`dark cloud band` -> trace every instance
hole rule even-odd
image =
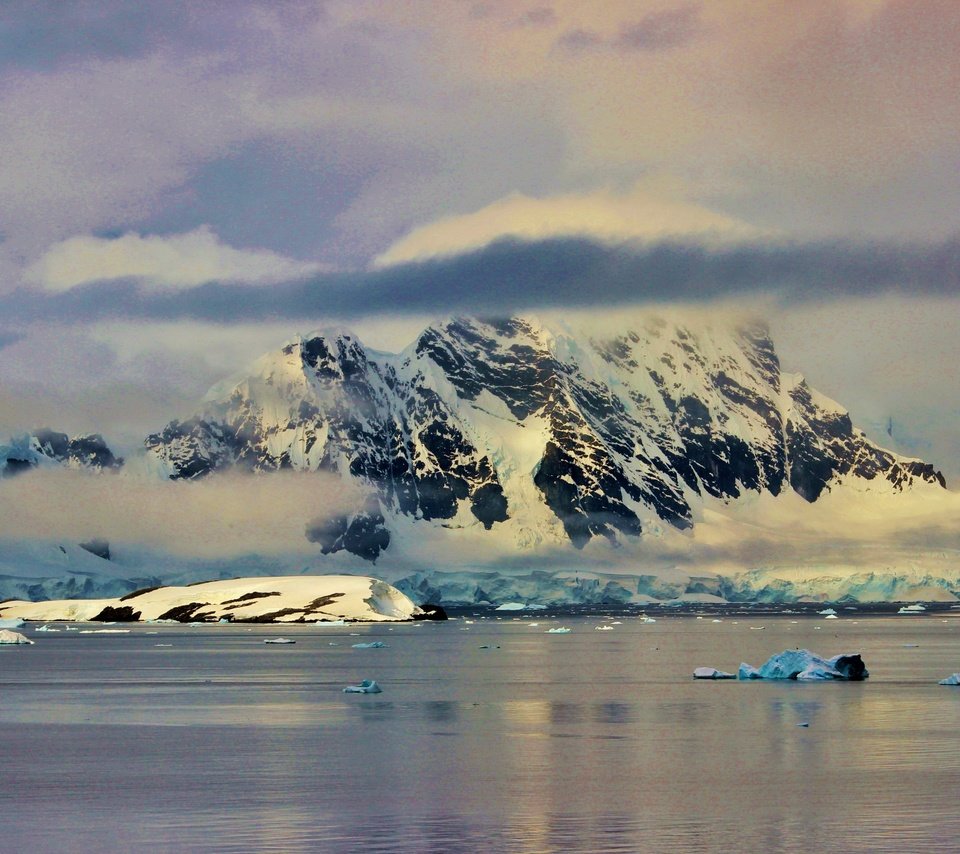
[[[315,317],[357,318],[371,315],[511,312],[531,309],[612,307],[633,304],[677,302],[699,303],[761,295],[793,303],[896,293],[911,296],[960,296],[960,238],[935,244],[915,245],[884,243],[758,243],[721,247],[679,242],[610,246],[580,237],[532,242],[502,240],[468,254],[369,271],[329,274],[278,284],[258,286],[212,283],[188,289],[160,292],[128,280],[95,283],[55,295],[22,290],[0,298],[0,315],[10,324],[39,321],[154,320],[198,320],[228,323]]]

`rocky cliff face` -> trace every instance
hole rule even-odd
[[[835,487],[899,491],[920,484],[943,485],[943,479],[929,464],[901,458],[871,443],[840,406],[809,388],[800,376],[783,374],[769,333],[759,324],[733,329],[654,319],[612,335],[545,327],[530,318],[498,320],[459,318],[428,328],[402,354],[371,353],[349,332],[334,330],[300,338],[257,361],[243,377],[217,386],[195,418],[171,424],[145,440],[148,451],[171,478],[198,478],[225,469],[327,471],[358,484],[366,497],[351,515],[311,522],[306,533],[325,553],[346,550],[373,560],[390,544],[391,520],[401,516],[445,527],[480,526],[496,538],[502,529],[519,538],[533,527],[551,527],[578,549],[597,536],[616,542],[641,535],[646,517],[680,528],[690,527],[705,496],[733,501],[747,493],[793,490],[809,502]]]

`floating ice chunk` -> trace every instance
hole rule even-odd
[[[0,620],[0,629],[13,629],[22,627],[25,623],[25,621],[19,618],[5,618]]]
[[[838,615],[836,614],[829,614],[825,616],[825,619],[831,620],[830,619],[834,620],[839,619]]]
[[[533,603],[512,602],[508,602],[500,605],[494,610],[499,611],[524,611],[545,610],[547,606]]]
[[[917,603],[907,606],[903,606],[898,610],[897,614],[916,614],[924,612],[927,610],[922,604]]]
[[[35,642],[21,634],[8,629],[2,629],[0,632],[0,644],[32,644]]]
[[[343,693],[351,693],[370,694],[381,693],[382,690],[375,680],[364,679],[359,685],[348,686],[343,689]]]
[[[612,631],[614,626],[608,625],[599,625],[594,628],[599,631]]]
[[[955,673],[942,680],[937,684],[951,686],[956,686],[960,685],[960,673]]]
[[[352,648],[357,649],[387,648],[387,644],[381,641],[374,641],[372,642],[352,644]]]
[[[641,615],[639,619],[641,623],[655,623],[657,620],[646,615]]]
[[[758,669],[746,663],[741,664],[738,673],[738,679],[784,679],[804,681],[836,680],[860,681],[870,676],[859,654],[841,654],[829,659],[825,659],[807,650],[795,649],[782,652],[773,656]]]
[[[130,629],[100,629],[92,630],[87,629],[79,631],[80,634],[118,634],[129,633]]]
[[[534,622],[529,624],[528,623],[528,627],[538,627],[540,623]]]
[[[810,726],[809,722],[800,722],[795,725],[798,727],[807,728]]]
[[[819,611],[818,614],[824,616],[832,616],[838,613],[832,608],[826,608],[826,609]]]
[[[722,623],[722,620],[720,619],[714,619],[710,622],[715,623]]]
[[[295,644],[296,640],[283,637],[279,637],[277,638],[272,638],[263,640],[265,644]]]
[[[693,678],[698,679],[735,679],[737,675],[708,667],[698,667],[694,669]]]
[[[345,626],[349,624],[343,619],[338,619],[336,620],[317,620],[316,623],[317,625],[328,626]]]
[[[571,629],[564,627],[558,627],[556,628],[551,628],[546,631],[546,633],[557,634],[563,634],[570,633]]]
[[[34,631],[38,632],[42,632],[59,631],[58,629],[52,627],[48,624],[44,624],[35,628]]]

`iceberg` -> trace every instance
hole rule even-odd
[[[386,648],[387,644],[381,641],[365,642],[352,644],[352,648],[357,649],[363,649]]]
[[[921,604],[918,603],[900,607],[897,613],[900,614],[917,614],[925,612],[926,608]]]
[[[942,680],[937,684],[951,686],[956,686],[960,685],[960,673],[955,673]]]
[[[557,634],[563,634],[570,633],[571,630],[569,628],[561,627],[551,628],[545,631],[546,633]]]
[[[368,694],[381,693],[382,690],[376,681],[367,679],[362,681],[359,685],[348,686],[343,689],[343,693],[353,693]]]
[[[283,637],[276,638],[266,639],[264,641],[265,644],[294,644],[297,642],[295,640]]]
[[[698,667],[694,669],[693,679],[733,679],[737,678],[735,674],[722,671],[709,667]]]
[[[742,680],[757,679],[810,681],[831,680],[861,681],[870,676],[859,654],[841,654],[829,659],[825,659],[805,649],[795,649],[782,652],[773,656],[759,668],[742,662],[738,671],[738,678]]]
[[[8,629],[2,629],[0,632],[0,644],[33,644],[34,642],[21,634]]]
[[[832,608],[827,608],[816,613],[820,615],[825,616],[834,616],[838,613]]]
[[[0,629],[10,629],[19,628],[26,624],[24,620],[17,618],[7,618],[3,619],[0,619]]]

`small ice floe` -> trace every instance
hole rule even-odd
[[[159,643],[154,645],[157,648],[168,648],[174,646],[171,644],[167,644]]]
[[[373,641],[371,642],[364,642],[352,644],[352,648],[357,649],[365,649],[386,648],[387,644],[381,641]]]
[[[294,644],[297,642],[293,639],[282,637],[274,638],[265,639],[264,642],[266,644]]]
[[[61,630],[46,624],[34,628],[34,631],[39,632],[58,632]]]
[[[80,634],[118,634],[129,633],[130,629],[100,629],[92,630],[87,629],[79,631]]]
[[[715,623],[722,623],[722,620],[720,619],[714,619],[710,622],[717,624]]]
[[[25,621],[19,618],[4,618],[0,620],[0,629],[13,629],[22,627],[25,623]]]
[[[0,632],[0,644],[20,644],[29,645],[35,643],[22,634],[8,629],[2,629]]]
[[[612,631],[614,626],[608,625],[599,625],[595,626],[595,630],[602,631]]]
[[[612,626],[622,625],[622,622],[620,621],[612,621],[611,624]]]
[[[738,678],[742,680],[759,679],[811,681],[833,680],[860,681],[870,676],[859,654],[841,654],[829,659],[825,659],[805,649],[795,649],[782,652],[773,656],[759,668],[743,663],[739,667]]]
[[[358,685],[353,685],[343,688],[343,693],[350,693],[369,694],[382,693],[382,690],[376,681],[365,679]]]
[[[955,673],[942,680],[940,680],[938,684],[942,685],[951,686],[960,686],[960,673]]]
[[[317,620],[316,623],[317,625],[328,626],[345,626],[349,624],[343,619],[337,619],[335,620]]]
[[[809,722],[800,722],[796,724],[797,727],[808,728],[810,726]]]
[[[832,608],[827,608],[816,613],[822,616],[834,616],[838,613]]]
[[[521,602],[506,602],[498,606],[495,610],[503,612],[510,611],[520,611],[526,609],[526,604]]]
[[[715,680],[722,679],[735,679],[737,675],[708,667],[698,667],[694,669],[693,679]]]
[[[917,603],[907,606],[903,606],[898,610],[897,614],[917,614],[925,612],[927,609],[922,604]]]
[[[563,634],[570,633],[571,629],[564,627],[549,628],[545,633],[558,634]]]
[[[645,623],[655,623],[657,620],[646,615],[641,615],[639,618],[640,622]]]
[[[750,630],[765,630],[766,626],[749,626]]]
[[[528,627],[538,627],[540,623],[534,622],[529,624],[528,623]]]
[[[825,616],[825,619],[832,620],[840,619],[839,618],[837,614],[830,614]]]

